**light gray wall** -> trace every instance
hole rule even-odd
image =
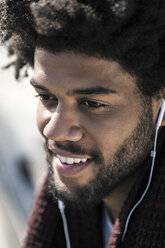
[[[19,243],[23,238],[25,233],[27,218],[31,209],[35,194],[45,174],[45,154],[42,147],[42,139],[36,127],[36,119],[35,115],[37,103],[37,99],[34,97],[35,93],[29,83],[30,78],[23,79],[22,82],[16,82],[14,78],[14,71],[12,67],[7,70],[0,69],[0,187],[0,246],[4,248],[19,248]],[[19,175],[19,171],[17,165],[17,161],[23,157],[27,158],[29,162],[29,169],[32,179],[32,185],[34,186],[34,190],[27,185]],[[0,47],[0,68],[5,65],[10,61],[14,58],[8,58],[4,48]]]

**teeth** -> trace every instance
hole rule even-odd
[[[65,157],[58,155],[56,156],[62,161],[60,162],[70,164],[84,162],[84,164],[87,160],[87,158],[79,159],[81,158],[73,158]]]
[[[74,159],[75,164],[76,163],[80,163],[81,159]]]
[[[87,159],[83,159],[80,161],[85,162],[87,161]]]
[[[61,156],[60,159],[62,163],[66,163],[66,158]]]
[[[71,158],[66,158],[66,163],[69,164],[73,164],[74,162],[75,161]]]

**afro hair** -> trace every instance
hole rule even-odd
[[[37,46],[54,53],[65,51],[71,51],[77,53],[84,53],[90,56],[94,56],[109,59],[118,62],[123,69],[128,72],[136,78],[136,82],[143,94],[150,96],[154,95],[165,87],[165,47],[164,43],[165,39],[165,0],[2,0],[0,4],[0,37],[1,43],[7,46],[10,54],[16,54],[15,66],[16,70],[16,76],[19,77],[19,70],[24,66],[28,64],[33,67],[34,59],[34,52]]]

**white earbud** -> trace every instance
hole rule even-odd
[[[165,111],[165,100],[163,97],[162,99],[162,105],[158,118],[157,123],[157,127],[160,127],[162,122]]]

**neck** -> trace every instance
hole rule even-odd
[[[103,200],[108,210],[110,215],[113,222],[115,222],[115,220],[118,216],[120,212],[124,202],[128,195],[137,178],[139,174],[139,172],[136,172],[136,173],[132,175],[126,180],[117,187],[116,186],[115,190],[111,193],[112,194]]]

